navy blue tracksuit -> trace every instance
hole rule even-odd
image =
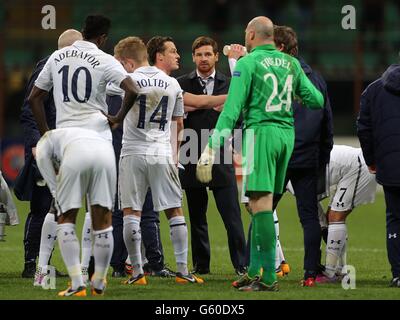
[[[32,154],[32,148],[35,147],[40,138],[40,134],[30,106],[27,100],[32,89],[35,81],[43,68],[49,57],[39,61],[29,80],[26,90],[20,118],[24,133],[25,157],[25,164],[16,180],[15,193],[19,200],[30,201],[30,212],[26,220],[24,237],[25,263],[35,265],[39,252],[42,225],[45,217],[49,210],[52,199],[51,194],[47,186],[38,186],[36,182],[42,179]],[[44,105],[47,123],[50,129],[55,129],[55,124],[56,112],[53,97],[53,93],[51,90],[44,102]]]
[[[148,262],[151,269],[155,271],[160,271],[164,266],[164,260],[163,251],[160,234],[159,222],[159,212],[154,211],[150,188],[147,193],[144,205],[142,211],[141,223],[142,237]],[[123,235],[123,215],[122,211],[118,209],[118,195],[116,195],[115,207],[112,214],[112,219],[114,242],[114,249],[110,265],[114,268],[112,269],[122,272],[124,269],[127,252],[124,242]],[[119,159],[122,146],[122,138],[123,130],[121,125],[120,127],[112,131],[113,139],[113,145],[118,168]],[[121,106],[122,100],[120,96],[110,96],[108,94],[106,99],[109,110],[109,114],[114,115],[118,112]]]
[[[324,169],[329,162],[330,158],[330,152],[333,146],[333,133],[332,112],[328,96],[326,83],[320,74],[312,70],[311,68],[303,59],[299,58],[299,61],[303,70],[315,87],[320,90],[324,97],[325,104],[323,109],[317,110],[311,110],[296,101],[293,102],[292,106],[294,113],[295,139],[295,146],[288,167],[286,177],[286,181],[291,181],[295,194],[298,213],[303,230],[305,255],[304,260],[305,279],[309,277],[314,277],[319,270],[321,251],[320,253],[321,231],[318,216],[318,202],[317,195],[318,173],[320,169]],[[282,195],[274,195],[274,207],[275,209]]]
[[[400,64],[395,64],[390,66],[380,78],[368,86],[361,96],[360,106],[360,110],[357,122],[357,130],[364,158],[368,166],[375,166],[377,182],[382,185],[385,193],[386,208],[387,250],[393,278],[400,277],[400,165]]]

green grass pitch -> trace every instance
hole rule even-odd
[[[358,207],[348,218],[349,241],[348,254],[348,263],[356,268],[356,288],[352,290],[344,290],[340,284],[320,285],[313,288],[300,287],[299,282],[302,276],[303,242],[301,228],[295,207],[294,197],[285,194],[278,208],[281,230],[281,239],[286,258],[292,269],[288,277],[280,280],[280,292],[240,293],[231,287],[231,282],[236,278],[229,256],[226,233],[211,194],[209,203],[208,220],[211,245],[211,274],[204,277],[205,285],[179,285],[174,283],[174,279],[164,279],[149,277],[147,287],[121,285],[121,279],[108,278],[108,285],[105,297],[94,297],[98,299],[141,299],[152,300],[175,299],[179,300],[192,299],[237,299],[337,299],[341,300],[352,299],[400,299],[400,290],[387,287],[391,276],[386,254],[385,239],[385,208],[383,194],[378,192],[375,204]],[[57,290],[45,290],[33,286],[31,279],[22,279],[20,275],[23,267],[23,233],[24,223],[28,209],[28,203],[16,201],[22,223],[16,227],[6,227],[6,242],[0,242],[0,299],[58,299],[57,292],[67,287],[67,278],[57,279]],[[166,261],[173,269],[175,265],[169,237],[169,229],[165,216],[162,215],[161,228]],[[66,271],[57,247],[51,261],[59,270]],[[243,208],[242,215],[246,231],[249,221],[249,216]],[[80,214],[78,226],[80,232],[84,214]],[[191,261],[191,254],[189,249],[189,261]],[[184,209],[187,212],[186,201]],[[92,299],[89,294],[86,299]]]

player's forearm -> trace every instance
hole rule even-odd
[[[324,98],[322,94],[318,89],[314,88],[313,87],[310,91],[310,94],[305,100],[306,105],[311,109],[320,109],[324,107]]]
[[[181,119],[177,121],[177,154],[179,154],[179,152],[181,144],[183,137],[184,129],[183,118],[181,118]]]
[[[311,109],[322,109],[324,106],[324,98],[322,94],[311,82],[304,74],[303,79],[304,79],[302,83],[301,84],[302,87],[299,95],[302,100],[302,104],[308,108]]]
[[[227,97],[227,95],[219,95],[215,96],[209,95],[196,95],[186,92],[185,92],[183,98],[184,96],[184,104],[192,108],[201,109],[210,109],[218,106],[224,104],[225,101]]]
[[[196,108],[191,106],[185,105],[184,107],[184,111],[185,113],[189,112],[193,112],[194,111],[199,110],[199,108]]]
[[[47,123],[46,118],[43,102],[44,98],[47,94],[47,92],[38,88],[35,85],[32,90],[28,99],[28,103],[29,103],[32,109],[32,112],[37,124],[37,126],[41,135],[42,135],[49,130]]]
[[[125,118],[127,114],[134,104],[135,101],[137,97],[137,94],[133,92],[129,91],[128,93],[127,91],[122,102],[122,104],[121,108],[115,117],[116,117],[118,123],[122,123]]]
[[[133,82],[131,78],[127,77],[121,82],[120,87],[120,88],[124,90],[125,93],[121,108],[117,114],[115,115],[114,120],[118,123],[122,123],[127,114],[132,107],[137,97],[137,91]]]
[[[181,142],[183,138],[184,129],[183,118],[184,117],[173,117],[172,120],[173,126],[172,124],[171,131],[171,143],[173,154],[174,159],[176,163],[178,162],[179,158],[179,153]]]
[[[224,110],[219,117],[214,131],[212,135],[209,139],[209,147],[215,150],[217,149],[225,143],[226,139],[230,136],[233,129],[237,121],[238,116],[234,113],[227,112]]]

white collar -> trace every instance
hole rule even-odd
[[[98,49],[97,45],[91,42],[83,40],[77,40],[71,45],[78,47],[84,47],[89,48]]]

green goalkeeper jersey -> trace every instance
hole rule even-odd
[[[293,128],[294,123],[292,105],[293,98],[300,99],[303,105],[315,109],[323,108],[324,99],[319,90],[315,88],[303,71],[297,59],[277,50],[273,44],[257,46],[247,55],[238,61],[232,76],[227,99],[224,105],[224,109],[219,117],[214,134],[209,138],[209,146],[214,149],[220,146],[225,138],[229,136],[241,113],[243,114],[244,124],[244,129],[260,126],[276,126],[286,128]]]

